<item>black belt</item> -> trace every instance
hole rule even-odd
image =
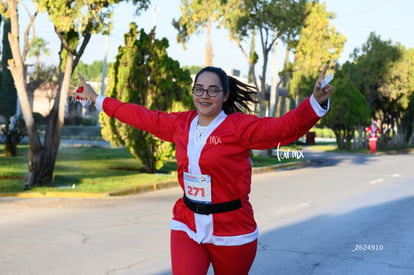
[[[235,210],[241,208],[241,200],[239,199],[227,202],[214,204],[198,203],[194,202],[184,195],[183,200],[186,206],[191,210],[196,213],[206,215],[217,213],[227,212]]]

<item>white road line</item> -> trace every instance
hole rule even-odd
[[[384,179],[380,178],[378,179],[376,179],[369,182],[369,184],[373,184],[371,185],[379,183],[384,181]]]

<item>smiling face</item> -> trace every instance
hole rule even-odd
[[[228,96],[228,92],[222,91],[223,88],[219,77],[215,72],[205,71],[200,74],[196,80],[194,87],[198,87],[206,89],[213,87],[221,91],[214,97],[210,97],[205,90],[201,96],[196,96],[193,92],[193,101],[196,108],[198,112],[199,120],[199,125],[206,126],[221,112],[223,103],[227,100]]]

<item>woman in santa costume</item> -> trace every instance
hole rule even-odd
[[[178,180],[184,194],[174,205],[171,226],[171,250],[172,272],[177,275],[205,275],[211,263],[216,275],[236,275],[247,274],[256,256],[258,231],[249,199],[252,172],[250,158],[250,149],[266,149],[293,142],[305,134],[329,109],[329,96],[332,90],[330,85],[320,89],[322,80],[327,70],[326,65],[316,82],[312,95],[301,103],[297,108],[278,118],[262,118],[242,112],[249,110],[249,104],[255,101],[255,89],[227,75],[222,69],[215,67],[205,67],[196,76],[192,90],[194,103],[196,110],[174,113],[148,110],[144,107],[97,95],[89,85],[79,76],[83,90],[81,97],[94,101],[98,109],[102,110],[108,115],[139,129],[149,132],[166,141],[174,142],[176,146],[176,157],[178,168]]]
[[[376,149],[377,145],[378,135],[380,134],[380,130],[376,121],[374,120],[372,120],[372,124],[368,127],[367,126],[366,131],[368,134],[369,143],[370,151],[371,154],[376,154]]]

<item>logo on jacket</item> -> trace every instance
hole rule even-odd
[[[197,141],[195,142],[199,143],[215,145],[218,145],[222,143],[221,138],[220,136],[209,136],[209,137],[201,139],[201,140],[197,142]]]

